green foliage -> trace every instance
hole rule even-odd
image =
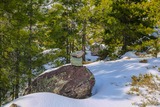
[[[160,1],[156,0],[140,0],[142,1],[131,0],[127,1],[127,0],[82,0],[56,0],[50,3],[48,0],[1,0],[0,3],[0,72],[0,83],[1,81],[0,87],[2,91],[0,95],[1,97],[0,101],[4,101],[6,97],[10,98],[14,99],[19,96],[18,92],[25,87],[26,82],[30,82],[32,78],[40,73],[44,70],[43,64],[51,62],[58,66],[69,62],[70,53],[76,50],[85,50],[85,46],[89,44],[89,45],[95,42],[106,43],[107,48],[99,53],[102,59],[109,57],[112,59],[116,59],[119,55],[128,50],[133,50],[133,49],[141,51],[149,47],[155,49],[151,51],[156,58],[159,51],[159,38],[155,39],[145,40],[145,42],[135,43],[135,41],[146,36],[146,37],[153,32],[152,28],[160,24],[159,17],[160,17],[159,8]],[[59,51],[54,54],[50,54],[44,55],[40,53],[46,49],[53,49],[58,48],[62,51]],[[63,60],[56,60],[60,57],[65,59]],[[7,93],[13,93],[7,97]]]
[[[109,16],[108,20],[112,20],[114,21],[105,28],[105,33],[108,34],[113,35],[114,39],[118,39],[121,43],[122,49],[122,54],[129,50],[128,47],[132,46],[135,42],[137,40],[152,33],[153,26],[154,26],[156,21],[159,21],[157,20],[153,20],[153,17],[157,16],[159,14],[156,14],[152,13],[151,9],[154,8],[156,12],[159,9],[155,9],[156,7],[157,6],[153,5],[154,0],[152,2],[146,1],[139,1],[135,2],[134,0],[128,1],[116,0],[112,5],[112,9],[111,13],[109,13],[110,18]],[[107,46],[108,42],[107,41],[111,38],[105,38],[105,42]],[[155,16],[151,16],[154,14]],[[107,25],[106,21],[105,24]],[[103,22],[104,24],[104,21]]]
[[[0,11],[0,23],[1,21],[0,25],[0,32],[1,30],[0,37],[0,51],[1,49],[0,58],[2,60],[0,64],[1,72],[3,73],[1,78],[0,79],[2,83],[1,91],[0,96],[0,105],[5,102],[8,101],[12,100],[16,98],[21,94],[23,94],[19,92],[25,87],[27,79],[26,78],[28,75],[28,61],[29,57],[27,56],[33,57],[40,51],[38,45],[37,41],[39,41],[39,39],[36,35],[38,31],[35,24],[41,17],[39,12],[40,8],[39,9],[40,4],[38,4],[37,0],[33,0],[34,5],[32,4],[32,10],[31,8],[31,1],[11,0],[9,1],[7,0],[5,1],[0,2],[0,4],[2,7]],[[32,37],[30,43],[28,42],[31,33],[30,32],[32,29]],[[35,64],[32,64],[32,69],[36,68],[36,66],[33,66]],[[30,17],[29,17],[32,13],[32,21]],[[32,27],[33,28],[30,27],[31,23],[34,28]]]
[[[109,54],[109,51],[106,49],[99,51],[99,55],[100,59],[101,60],[105,59]]]
[[[111,48],[109,48],[99,51],[99,56],[101,60],[105,60],[103,59],[108,58],[107,60],[114,60],[118,58],[118,56],[119,58],[118,53],[115,52],[116,49],[109,47]]]
[[[1,103],[7,99],[7,96],[6,95],[8,91],[8,88],[10,88],[9,80],[8,76],[8,72],[6,72],[6,70],[1,68],[0,75],[0,93],[1,99]]]

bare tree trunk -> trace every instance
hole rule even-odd
[[[0,87],[0,107],[1,107],[2,103],[2,89]],[[1,75],[0,78],[1,80]]]
[[[67,44],[66,49],[67,58],[66,61],[68,63],[70,63],[70,58],[69,45],[69,41],[67,37],[66,42],[66,46]]]
[[[15,99],[19,97],[19,74],[17,74],[16,80],[15,91]],[[16,72],[18,73],[18,71]]]
[[[15,88],[13,83],[12,90],[12,100],[14,100],[15,96]]]
[[[86,51],[85,47],[86,45],[86,23],[87,25],[86,20],[84,20],[83,24],[83,28],[82,32],[83,30],[82,39],[82,51],[84,51],[84,54]],[[82,56],[83,61],[85,61],[85,54]]]
[[[20,32],[20,28],[18,25],[18,28],[16,38],[16,43],[15,56],[14,55],[15,59],[15,76],[16,74],[15,78],[16,82],[15,83],[15,99],[19,97],[19,81],[20,77],[19,74],[20,76],[20,71],[19,67],[20,59],[19,61],[20,57],[19,44],[19,38]],[[18,4],[18,14],[20,11],[19,5]],[[21,23],[20,19],[19,21],[18,19],[19,25]]]
[[[30,32],[28,40],[29,44],[28,58],[28,69],[29,67],[28,72],[28,86],[32,85],[31,84],[32,73],[31,69],[32,71],[32,54],[31,56],[32,52],[32,46],[31,48],[32,44],[31,46],[32,40],[32,31],[33,21],[32,23],[33,19],[32,21],[33,15],[33,7],[32,9],[33,2],[34,1],[30,0],[30,4],[29,17],[29,30]]]
[[[2,43],[3,37],[3,33],[4,32],[0,31],[0,51],[1,49],[0,54],[0,72],[2,72],[2,53],[3,55],[2,50],[2,46],[3,48]],[[3,96],[1,95],[3,95],[2,91],[2,87],[0,87],[0,107],[2,104],[2,100]],[[2,75],[0,75],[0,80],[2,80]],[[1,15],[3,18],[3,13]],[[0,27],[2,26],[1,24]],[[2,12],[3,12],[3,11],[2,10]],[[1,23],[1,22],[0,21],[0,23]]]
[[[127,40],[128,39],[126,34],[124,34],[123,36],[123,40],[122,53],[120,54],[124,54],[127,50],[127,43],[128,45]]]
[[[159,50],[158,43],[158,37],[155,41],[155,48],[156,48],[155,52],[155,56],[157,59]]]
[[[2,60],[1,62],[2,56],[2,51],[0,51],[0,72],[2,72],[2,63],[1,65]],[[2,90],[0,86],[0,107],[1,107],[2,103]],[[2,35],[0,33],[0,50],[2,50]],[[0,80],[3,78],[1,76],[3,75],[0,75]]]
[[[16,51],[16,66],[15,70],[16,74],[16,78],[15,91],[15,98],[18,98],[19,96],[19,83],[20,75],[19,77],[20,73],[19,66],[19,60],[20,56],[19,53],[20,55],[18,48]]]
[[[74,52],[74,39],[71,45],[71,51]]]

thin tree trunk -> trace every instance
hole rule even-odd
[[[0,107],[1,107],[2,103],[2,89],[0,87]],[[0,78],[1,80],[1,75]],[[0,70],[0,72],[1,72],[1,71]]]
[[[127,50],[127,36],[125,34],[123,37],[123,43],[122,50],[122,54],[124,54]]]
[[[31,56],[32,52],[32,46],[31,48],[32,44],[31,46],[32,41],[31,43],[32,39],[32,30],[33,22],[32,24],[33,12],[33,7],[32,9],[33,2],[34,1],[30,0],[30,4],[29,17],[29,30],[30,32],[28,40],[29,44],[28,58],[28,86],[32,85],[31,84],[32,73],[31,68],[32,70],[32,54]]]
[[[20,59],[19,61],[20,56],[19,47],[19,38],[20,32],[20,28],[18,25],[18,29],[16,37],[16,44],[15,57],[14,55],[15,59],[15,73],[16,77],[15,90],[15,99],[19,97],[19,80],[20,76],[19,78],[20,72],[19,67],[19,63]],[[18,4],[18,14],[20,11],[19,5]],[[22,23],[19,21],[18,19],[19,23]]]
[[[66,46],[67,44],[66,49],[67,58],[66,61],[68,63],[70,63],[70,59],[69,55],[70,57],[69,48],[69,41],[67,37],[66,42]]]
[[[71,51],[74,52],[74,39],[72,43]]]
[[[0,72],[2,72],[2,53],[4,53],[2,52],[2,40],[3,40],[3,32],[2,31],[0,31]],[[0,87],[0,107],[1,107],[2,104],[2,98],[3,98],[2,87]],[[0,75],[0,80],[2,80],[2,75]],[[3,17],[3,13],[1,14],[1,17]],[[0,25],[0,28],[2,25]],[[3,11],[2,11],[3,12]]]
[[[86,48],[85,50],[86,42],[86,23],[87,25],[86,20],[84,20],[83,24],[83,28],[82,32],[83,30],[82,39],[82,51],[84,51],[84,54],[86,50]],[[84,62],[85,60],[85,54],[83,55],[82,58]]]
[[[14,100],[15,96],[15,88],[13,83],[12,90],[12,100]]]
[[[19,50],[17,48],[16,53],[16,70],[15,68],[16,72],[15,70],[16,74],[16,78],[15,91],[15,98],[18,98],[19,96],[19,81],[20,77],[19,74],[20,76],[19,72],[20,74],[19,65],[19,59],[20,55],[19,54]]]
[[[1,62],[2,64],[1,58],[2,60],[2,51],[0,51],[0,72],[2,72],[2,65]],[[0,86],[0,107],[1,107],[2,103],[2,90]],[[0,33],[0,50],[2,50],[2,35]],[[3,78],[1,76],[3,75],[0,75],[0,80]]]
[[[158,56],[159,49],[157,48],[159,48],[158,45],[158,37],[155,41],[155,49],[156,47],[155,54],[156,59]]]
[[[2,103],[2,98],[1,93],[2,93],[0,88],[0,107],[1,107]]]

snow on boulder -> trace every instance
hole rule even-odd
[[[26,89],[24,94],[26,95],[27,94],[39,92],[52,92],[61,95],[73,98],[81,99],[82,98],[86,98],[90,96],[91,96],[91,92],[93,87],[95,83],[95,79],[92,73],[84,66],[80,66],[66,65],[68,66],[63,66],[57,69],[50,72],[47,72],[39,76],[32,82],[31,86]]]
[[[130,51],[128,52],[126,52],[123,56],[122,54],[121,58],[138,58],[138,56],[134,53],[136,52]]]

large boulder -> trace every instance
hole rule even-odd
[[[95,79],[93,75],[85,66],[81,66],[67,65],[68,66],[63,66],[57,69],[50,72],[45,73],[39,76],[32,82],[31,86],[26,89],[24,95],[37,92],[52,92],[61,95],[69,97],[74,98],[80,99],[89,97],[90,95],[91,97],[91,91],[95,83]]]

